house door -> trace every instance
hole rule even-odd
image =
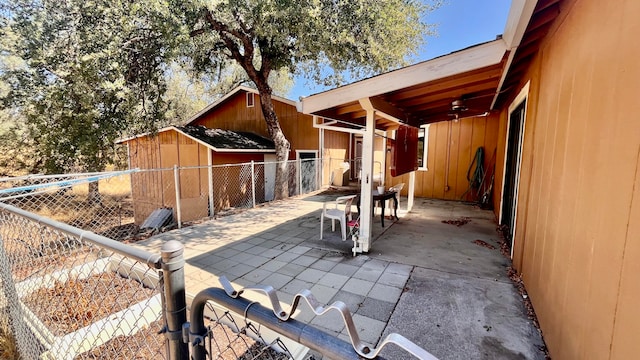
[[[362,162],[362,138],[360,137],[355,140],[355,157],[352,168],[353,169],[352,178],[357,178],[359,181],[361,176]]]
[[[317,190],[318,178],[317,164],[316,163],[317,151],[298,151],[298,157],[300,173],[299,176],[301,194],[306,193]]]
[[[264,171],[265,201],[272,201],[274,198],[275,187],[276,171],[276,155],[272,154],[264,154]]]
[[[517,199],[523,138],[526,104],[526,98],[510,112],[509,119],[505,169],[501,215],[501,223],[505,228],[504,234],[510,247],[512,247],[515,226],[517,206]]]

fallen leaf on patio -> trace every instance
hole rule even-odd
[[[443,220],[442,223],[453,225],[457,226],[458,227],[462,226],[470,222],[471,220],[470,218],[466,217],[461,217],[463,218],[448,220]]]
[[[496,249],[496,247],[482,240],[478,239],[476,240],[474,240],[473,243],[480,246],[493,250],[494,249]]]

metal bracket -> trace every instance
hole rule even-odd
[[[305,289],[296,294],[293,301],[288,311],[285,311],[280,305],[275,289],[269,285],[257,285],[245,287],[237,292],[230,282],[224,275],[218,279],[229,297],[238,298],[245,291],[249,290],[262,293],[268,297],[275,316],[282,321],[287,321],[296,310],[301,299],[303,299],[317,316],[321,316],[332,310],[339,312],[347,329],[350,339],[352,345],[357,354],[368,359],[374,359],[387,344],[393,343],[420,359],[425,360],[437,360],[436,357],[401,335],[394,333],[387,335],[377,348],[370,349],[366,344],[361,341],[357,331],[351,314],[345,303],[337,301],[330,305],[324,306],[317,300],[309,290]]]

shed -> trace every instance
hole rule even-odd
[[[250,132],[238,132],[220,129],[208,129],[201,126],[173,126],[162,129],[154,136],[142,136],[121,141],[128,145],[130,168],[138,168],[143,170],[132,175],[132,189],[135,223],[140,223],[158,207],[176,207],[175,181],[177,177],[180,187],[181,221],[191,221],[210,216],[213,212],[238,205],[229,194],[244,193],[252,187],[246,185],[247,178],[243,182],[240,175],[241,167],[225,169],[211,166],[212,165],[248,163],[252,161],[263,162],[265,158],[275,152],[274,144],[271,140]],[[272,195],[275,176],[263,175],[256,183],[265,185],[256,187],[258,201],[268,200],[270,188]],[[213,192],[213,185],[226,190]]]
[[[254,190],[243,181],[237,181],[242,171],[245,178],[247,170],[240,167],[224,169],[216,165],[276,161],[273,142],[269,138],[257,90],[239,86],[195,114],[185,124],[166,127],[155,133],[142,134],[118,141],[128,147],[129,167],[144,170],[133,176],[135,222],[139,224],[157,207],[171,207],[176,205],[175,176],[171,167],[189,168],[179,170],[181,221],[187,221],[204,218],[222,209],[243,205],[239,195]],[[334,158],[336,166],[348,159],[349,134],[335,132],[324,134],[313,127],[312,117],[297,111],[295,102],[273,95],[273,103],[283,131],[291,145],[289,160]],[[275,167],[265,165],[265,169],[256,173],[260,180],[255,182],[265,186],[256,186],[256,203],[273,200],[273,187],[275,180]],[[323,160],[308,163],[327,180],[319,185],[329,182],[331,169],[328,163]]]

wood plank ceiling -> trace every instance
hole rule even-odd
[[[516,88],[530,61],[537,52],[541,42],[559,13],[559,4],[561,0],[540,0],[537,4],[522,40],[516,51],[508,73],[500,87],[500,79],[509,54],[506,52],[501,62],[497,64],[439,79],[379,95],[373,100],[380,100],[394,107],[404,114],[408,125],[415,126],[465,117],[478,116],[492,111],[491,104],[498,93],[493,109],[500,109]],[[326,119],[326,121],[339,120],[337,126],[348,128],[360,128],[364,126],[366,118],[366,112],[357,100],[320,111],[314,114]],[[391,130],[397,128],[398,123],[377,116],[376,127],[382,130]],[[459,106],[453,106],[455,100]]]
[[[507,55],[499,64],[447,77],[386,93],[376,96],[377,100],[381,100],[391,105],[406,115],[407,124],[417,127],[424,124],[455,119],[456,116],[463,117],[479,115],[489,111],[490,106],[497,89]],[[340,121],[344,127],[359,127],[364,126],[366,118],[366,112],[358,102],[354,101],[318,112],[316,115],[329,119]],[[377,129],[388,130],[397,128],[397,123],[378,116],[376,123]],[[452,103],[457,100],[462,100],[461,107],[452,110]]]
[[[537,53],[543,39],[560,13],[561,0],[539,0],[535,8],[520,44],[516,50],[515,54],[502,86],[494,108],[500,108],[515,95],[520,88],[523,76],[529,67],[529,63]]]

